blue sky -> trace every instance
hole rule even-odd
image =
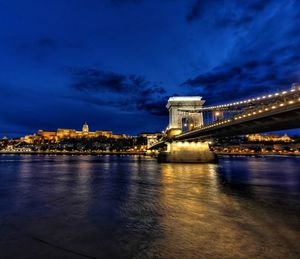
[[[40,129],[54,130],[60,127],[80,129],[83,122],[87,121],[92,129],[112,130],[118,133],[135,134],[141,132],[162,130],[168,123],[165,105],[167,98],[172,95],[201,95],[210,105],[289,88],[293,82],[299,82],[300,70],[300,3],[292,0],[281,1],[269,0],[256,1],[230,0],[87,0],[26,0],[0,0],[0,136],[17,136],[27,133],[33,133]]]

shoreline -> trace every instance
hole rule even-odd
[[[129,155],[136,156],[134,155],[147,156],[151,156],[144,151],[136,152],[128,152],[124,151],[118,152],[108,151],[110,152],[102,151],[103,152],[95,151],[32,151],[24,152],[26,151],[21,152],[15,151],[0,151],[0,155],[72,155],[80,155],[78,156],[87,155],[95,155],[99,156],[108,155]],[[243,157],[252,156],[256,157],[273,156],[283,156],[300,157],[300,153],[273,153],[275,152],[265,153],[237,152],[227,153],[229,152],[215,152],[216,155],[221,157],[232,156],[237,157],[235,156]]]
[[[6,151],[0,151],[0,155],[146,155],[146,152],[124,152],[126,151],[118,152],[108,152],[90,151],[30,151],[26,152],[10,151],[12,152]]]
[[[235,152],[231,153],[225,152],[214,152],[218,155],[216,156],[223,156],[221,157],[230,156],[239,156],[243,157],[250,156],[258,157],[271,156],[283,156],[300,157],[300,153],[277,153],[273,152],[265,153],[260,153],[242,152]]]

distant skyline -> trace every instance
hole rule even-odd
[[[166,104],[169,95],[200,95],[211,105],[289,88],[293,82],[300,82],[300,5],[299,1],[259,0],[248,1],[230,0],[88,0],[46,0],[42,1],[34,0],[23,1],[19,0],[0,1],[0,138],[4,136],[13,137],[34,133],[39,129],[52,130],[59,128],[70,128],[79,129],[86,120],[92,129],[111,130],[116,133],[123,133],[134,135],[140,132],[162,131],[168,124]]]

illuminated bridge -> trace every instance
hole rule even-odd
[[[290,129],[300,128],[300,87],[294,85],[290,90],[275,93],[229,103],[207,107],[202,107],[205,101],[200,97],[170,97],[167,107],[170,113],[169,120],[169,125],[166,131],[166,135],[162,140],[151,147],[153,149],[167,145],[167,151],[164,152],[175,154],[177,162],[185,162],[179,158],[183,155],[181,153],[192,155],[203,152],[196,152],[201,149],[209,151],[207,142],[216,138],[257,133]],[[204,159],[201,157],[199,161]]]

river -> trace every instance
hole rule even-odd
[[[294,157],[223,157],[215,164],[158,164],[154,158],[134,156],[102,156],[0,155],[0,257],[5,258],[164,258],[300,258],[300,158]]]

